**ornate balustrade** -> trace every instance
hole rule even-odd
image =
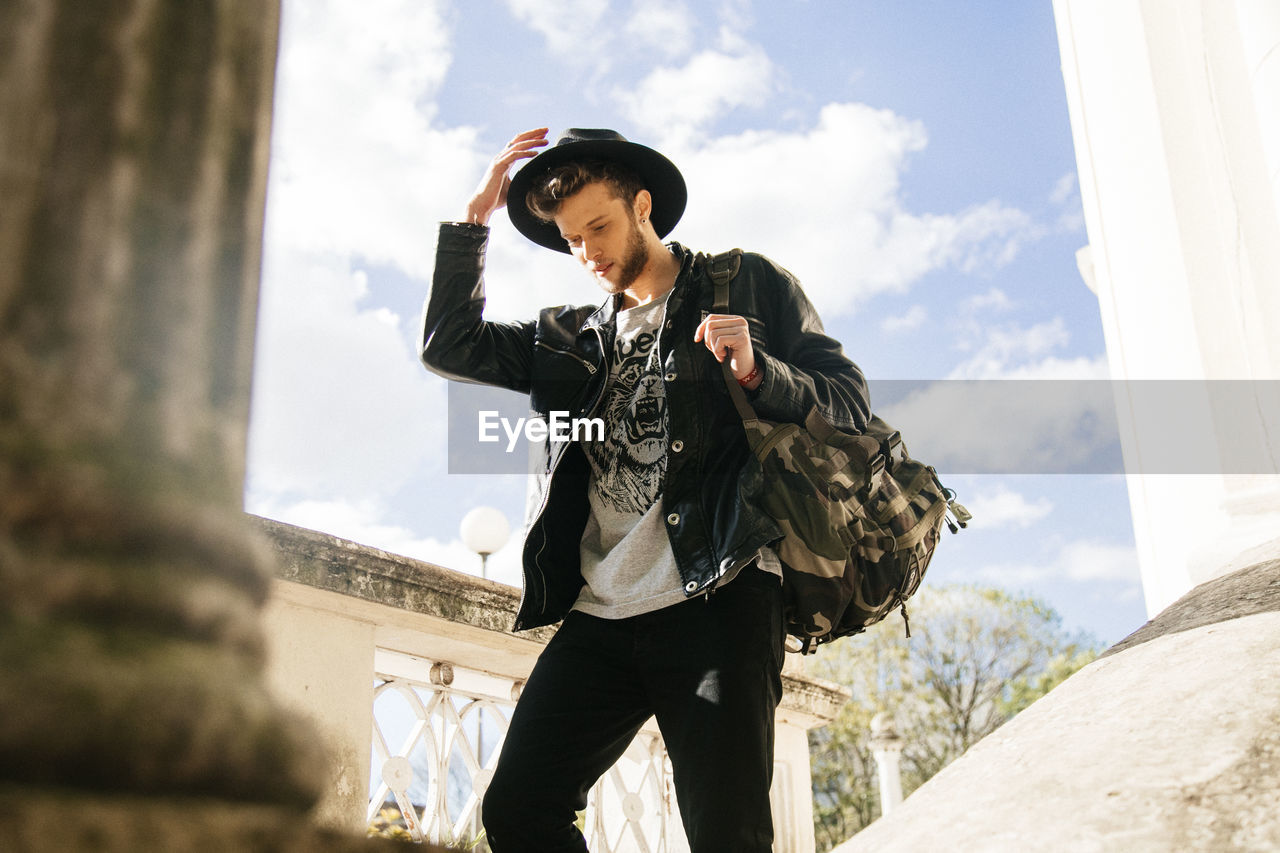
[[[479,835],[478,804],[493,767],[512,707],[550,629],[513,634],[509,631],[520,596],[514,588],[308,530],[254,518],[277,553],[278,574],[264,615],[270,652],[269,682],[281,700],[310,717],[321,731],[330,757],[330,778],[315,816],[328,825],[360,831],[387,805],[400,809],[408,832],[418,839],[467,842]],[[593,789],[582,825],[594,851],[687,851],[670,778],[670,764],[652,719],[625,755]],[[847,695],[840,688],[805,676],[797,658],[784,671],[785,696],[778,714],[773,799],[777,852],[813,850],[807,730],[830,720]]]

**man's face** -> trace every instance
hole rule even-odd
[[[649,259],[648,251],[632,205],[616,197],[609,186],[600,181],[588,185],[562,202],[555,218],[556,225],[569,246],[571,253],[608,293],[620,293],[629,288],[643,271]]]

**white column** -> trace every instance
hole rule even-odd
[[[1245,61],[1256,108],[1259,131],[1261,136],[1274,199],[1280,212],[1280,4],[1273,0],[1236,0],[1236,8]]]
[[[812,783],[807,726],[789,720],[783,712],[777,719],[775,734],[774,775],[771,796],[775,834],[774,849],[778,853],[811,853],[815,847],[812,806]]]
[[[334,594],[278,580],[273,586],[273,593],[262,613],[268,649],[267,684],[280,704],[310,718],[321,737],[329,760],[330,777],[322,787],[322,796],[313,813],[318,823],[346,832],[364,833],[369,793],[369,771],[372,751],[375,625],[336,614],[324,601]]]
[[[1243,51],[1242,57],[1253,98],[1259,137],[1267,170],[1276,220],[1280,222],[1280,3],[1275,0],[1236,0],[1236,19]],[[1229,483],[1225,508],[1240,524],[1275,530],[1280,513],[1280,485],[1275,477],[1265,478],[1238,478],[1237,482]],[[1271,340],[1271,370],[1261,372],[1274,378],[1280,373],[1280,301],[1276,297],[1276,281],[1267,280],[1259,289],[1270,294],[1269,301],[1259,305],[1257,310],[1271,318],[1268,330]],[[1274,435],[1280,427],[1280,404],[1274,392],[1260,400],[1265,431]],[[1274,554],[1278,549],[1274,546],[1269,550]]]
[[[871,744],[878,771],[881,807],[882,816],[890,814],[903,800],[900,770],[900,761],[903,739],[897,732],[895,719],[890,714],[883,712],[876,714],[871,723]]]
[[[1112,375],[1117,380],[1263,380],[1280,378],[1280,235],[1273,184],[1280,147],[1280,124],[1273,121],[1280,95],[1276,0],[1054,0],[1065,86],[1090,247],[1089,253]],[[1280,528],[1280,479],[1269,467],[1246,476],[1158,474],[1128,477],[1132,516],[1148,612],[1153,616],[1198,583],[1225,573],[1242,552],[1275,537]],[[1257,405],[1240,417],[1214,417],[1207,402],[1192,402],[1170,416],[1128,395],[1134,388],[1117,384],[1117,407],[1126,462],[1138,467],[1171,418],[1196,424],[1204,446],[1214,447],[1225,461],[1245,446],[1279,454],[1275,395],[1261,387]]]

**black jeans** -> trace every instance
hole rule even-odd
[[[573,611],[539,657],[517,704],[494,776],[483,800],[483,819],[489,844],[496,853],[586,851],[585,841],[573,823],[593,784],[620,757],[646,719],[655,715],[672,763],[675,791],[692,852],[771,851],[772,829],[769,794],[772,777],[775,710],[780,700],[783,635],[780,579],[751,566],[708,599],[700,597],[657,611],[621,620],[606,620]]]

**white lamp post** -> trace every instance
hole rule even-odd
[[[487,557],[505,545],[510,533],[508,521],[502,512],[492,507],[481,506],[470,510],[460,522],[460,537],[467,548],[479,554],[481,561],[481,578],[487,578]],[[476,718],[476,740],[475,757],[478,764],[487,765],[484,759],[484,710],[479,708]],[[478,810],[475,814],[477,823],[471,827],[473,831],[479,832],[480,814]],[[487,782],[489,767],[485,765],[485,771],[481,774]],[[477,796],[483,796],[483,790],[477,790]]]
[[[481,556],[481,577],[487,577],[487,557],[501,548],[507,541],[510,531],[509,525],[503,513],[495,508],[482,506],[473,509],[466,514],[460,523],[460,535],[464,545]]]

